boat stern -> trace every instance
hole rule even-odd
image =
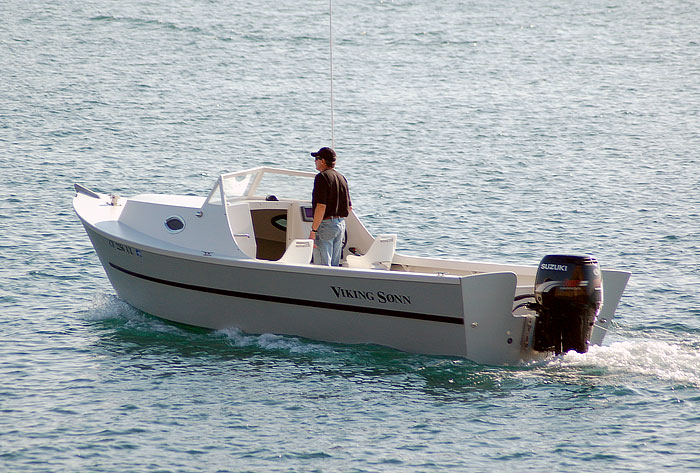
[[[523,348],[529,316],[513,316],[513,301],[515,296],[517,277],[514,272],[493,272],[462,277],[461,282],[464,312],[464,327],[466,338],[466,357],[478,363],[493,365],[511,365],[519,363],[524,357]]]

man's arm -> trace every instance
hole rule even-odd
[[[326,208],[326,204],[322,204],[318,203],[314,211],[314,216],[313,221],[311,227],[311,232],[309,236],[310,239],[314,239],[315,235],[313,231],[315,229],[317,230],[323,220],[325,213]]]

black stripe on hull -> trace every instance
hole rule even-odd
[[[293,305],[370,314],[411,319],[462,325],[465,323],[462,318],[395,310],[357,306],[283,297],[270,295],[249,293],[195,285],[162,279],[134,272],[116,265],[110,262],[110,266],[115,269],[131,276],[152,282],[179,288],[225,296],[270,302]]]

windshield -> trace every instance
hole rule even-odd
[[[266,197],[273,195],[281,200],[288,199],[310,201],[313,187],[313,181],[306,176],[285,175],[269,173],[265,173],[254,191],[255,196]]]
[[[210,194],[208,200],[209,204],[221,204],[221,189],[219,185],[223,186],[223,193],[226,202],[232,202],[237,200],[257,198],[263,199],[274,195],[278,200],[288,199],[310,201],[313,184],[312,179],[316,173],[268,168],[258,168],[250,170],[221,175],[219,180]]]
[[[248,194],[250,187],[258,173],[249,173],[251,174],[234,175],[222,176],[223,189],[227,201],[240,197],[246,196]]]

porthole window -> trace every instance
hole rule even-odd
[[[171,233],[178,233],[182,231],[185,227],[185,222],[181,217],[177,216],[171,216],[165,220],[164,224],[167,230]]]

